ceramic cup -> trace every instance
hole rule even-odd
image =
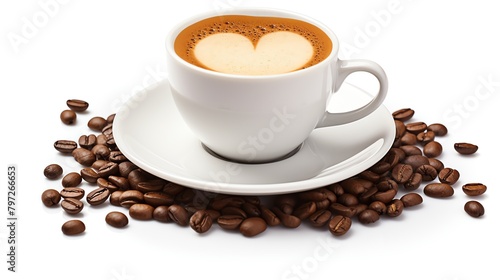
[[[209,70],[190,64],[177,55],[174,49],[174,42],[178,34],[188,26],[205,18],[224,15],[215,11],[192,17],[172,29],[166,40],[168,77],[174,101],[184,121],[209,152],[231,161],[246,163],[264,163],[280,160],[298,150],[303,142],[314,129],[344,124],[363,118],[379,107],[386,97],[388,82],[384,70],[376,63],[366,60],[342,60],[338,58],[339,42],[334,33],[325,25],[309,17],[292,12],[273,9],[234,9],[224,13],[234,15],[266,16],[290,18],[309,22],[323,30],[332,41],[333,48],[328,57],[319,63],[304,69],[281,74],[254,76],[226,74]],[[346,77],[357,70],[370,73],[378,79],[380,86],[378,92],[369,103],[355,110],[339,113],[329,113],[326,109],[331,97],[341,86]]]

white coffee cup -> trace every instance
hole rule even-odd
[[[309,17],[292,12],[273,9],[235,9],[224,13],[238,15],[265,16],[291,18],[311,23],[325,32],[332,41],[333,48],[329,56],[319,63],[303,69],[281,74],[253,76],[220,73],[193,65],[177,55],[174,49],[174,42],[178,34],[188,26],[203,19],[221,15],[215,11],[195,16],[181,23],[170,32],[166,41],[168,78],[175,103],[181,115],[194,134],[210,152],[228,160],[246,163],[263,163],[283,159],[298,149],[314,129],[353,122],[368,115],[380,106],[386,97],[388,82],[384,70],[376,63],[366,60],[338,60],[339,41],[333,32],[325,25]],[[370,73],[378,79],[380,86],[378,92],[368,104],[355,110],[339,113],[331,113],[326,110],[332,94],[338,90],[347,76],[356,71],[362,71]]]

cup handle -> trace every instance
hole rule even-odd
[[[357,109],[348,112],[336,113],[325,112],[324,116],[318,123],[316,128],[339,125],[355,121],[368,115],[377,109],[381,105],[386,96],[388,88],[388,81],[384,70],[377,63],[367,60],[338,60],[337,69],[332,73],[336,76],[333,92],[337,92],[341,85],[343,83],[347,76],[354,72],[361,71],[370,73],[378,79],[380,87],[376,96],[367,104]]]

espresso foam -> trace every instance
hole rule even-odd
[[[317,64],[326,58],[332,50],[332,43],[330,39],[321,29],[307,22],[287,18],[228,15],[205,19],[185,28],[177,37],[174,43],[174,49],[179,56],[188,62],[203,68],[225,73],[252,75],[264,75],[284,73],[301,69]],[[267,65],[263,65],[265,61],[268,61]],[[219,51],[215,50],[219,47]]]

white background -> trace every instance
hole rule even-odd
[[[5,219],[0,228],[0,279],[33,279],[37,276],[47,279],[66,279],[71,272],[78,279],[198,279],[207,277],[221,279],[423,279],[447,280],[498,279],[500,192],[498,188],[498,145],[493,134],[497,130],[500,96],[500,41],[497,36],[500,19],[495,1],[423,1],[397,0],[331,1],[306,1],[207,0],[160,1],[2,1],[0,7],[1,157],[0,218]],[[190,229],[168,224],[131,220],[127,229],[118,230],[105,225],[104,216],[109,210],[126,210],[110,206],[85,209],[79,216],[87,225],[86,233],[77,237],[65,237],[60,230],[62,223],[71,218],[59,208],[49,209],[41,205],[40,194],[47,188],[60,189],[60,182],[44,179],[42,171],[49,163],[60,163],[67,173],[82,168],[70,158],[59,155],[52,147],[54,140],[75,139],[88,130],[85,123],[94,115],[106,116],[116,111],[135,91],[166,76],[164,42],[167,31],[177,22],[195,13],[231,7],[276,7],[304,13],[325,23],[336,32],[343,47],[339,58],[366,58],[378,62],[386,70],[390,84],[385,106],[391,111],[406,107],[416,109],[414,121],[443,122],[451,132],[440,140],[445,150],[440,159],[448,166],[458,169],[462,176],[451,199],[424,198],[424,204],[395,219],[383,219],[374,225],[366,226],[354,222],[350,232],[342,238],[335,238],[326,230],[316,230],[304,225],[297,229],[271,228],[255,238],[245,238],[239,234],[222,231],[216,225],[207,235],[199,235]],[[6,170],[8,164],[16,164],[18,169],[18,230],[17,273],[7,272],[7,241]],[[481,182],[489,186],[486,194],[478,198],[486,208],[486,215],[479,219],[470,218],[462,209],[468,199],[459,187],[468,182]],[[78,115],[78,125],[67,127],[58,120],[68,98],[86,99],[91,105],[87,113]],[[453,149],[454,142],[470,142],[479,145],[479,152],[471,157],[459,156]],[[347,80],[373,91],[375,84],[371,78],[358,74]]]

